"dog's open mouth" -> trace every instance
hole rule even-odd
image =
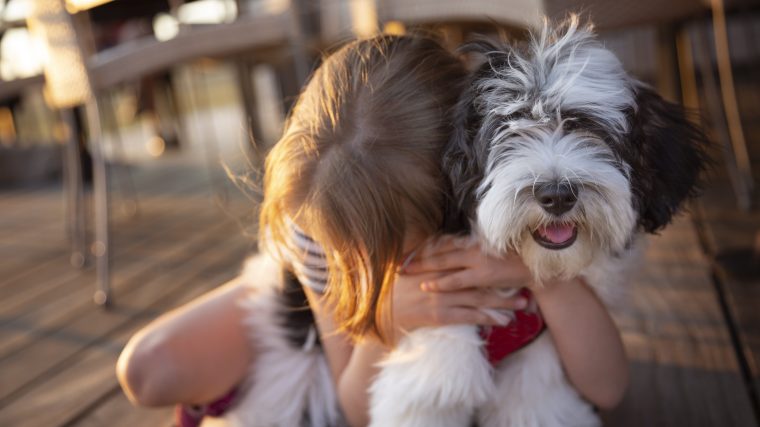
[[[577,237],[577,227],[573,224],[559,223],[552,224],[540,227],[531,234],[537,243],[545,248],[553,250],[558,250],[566,248],[572,245],[575,241]]]

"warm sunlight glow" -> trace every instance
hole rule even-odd
[[[7,107],[0,107],[0,144],[5,143],[9,144],[15,142],[17,136],[11,110]]]
[[[154,157],[159,157],[164,153],[165,149],[165,143],[163,139],[159,136],[155,136],[147,141],[146,145],[146,149],[149,154]]]
[[[235,0],[199,0],[194,2],[184,4],[178,9],[177,14],[180,22],[186,24],[213,24],[233,21],[237,15],[237,6]]]
[[[179,33],[179,22],[172,16],[165,13],[159,13],[155,18],[153,22],[153,28],[156,39],[160,41],[165,41],[174,38]]]
[[[7,30],[0,44],[0,79],[7,80],[29,77],[41,74],[43,70],[44,54],[44,47],[38,40],[31,36],[28,30],[24,28],[16,28]]]
[[[352,29],[355,35],[359,37],[370,37],[378,32],[378,23],[377,12],[374,0],[354,0],[349,3],[352,20]]]
[[[29,28],[34,37],[47,42],[48,49],[44,50],[45,92],[46,100],[54,107],[66,107],[80,104],[90,97],[90,88],[77,40],[66,11],[58,0],[35,0],[32,13],[28,21]]]
[[[78,13],[76,12],[87,10],[96,6],[113,1],[111,0],[66,0],[66,9],[71,13]]]
[[[391,35],[403,35],[406,33],[406,29],[403,23],[399,21],[388,21],[384,26],[383,33]]]
[[[3,6],[2,11],[2,18],[6,21],[13,21],[24,20],[30,15],[32,3],[31,0],[10,0]]]

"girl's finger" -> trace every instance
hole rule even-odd
[[[422,290],[432,292],[452,292],[470,288],[487,288],[510,289],[519,288],[528,286],[525,280],[517,279],[512,280],[508,279],[501,279],[496,282],[487,270],[470,269],[463,270],[444,275],[435,279],[422,282],[420,286]]]
[[[479,325],[506,326],[510,321],[496,316],[492,316],[482,311],[476,309],[461,307],[451,307],[443,312],[439,317],[439,325],[455,325],[460,324]]]
[[[479,310],[473,308],[459,307],[450,307],[442,312],[438,317],[438,324],[442,326],[445,325],[499,325],[491,316]]]
[[[434,280],[429,280],[421,283],[421,289],[425,291],[444,292],[452,292],[475,287],[479,287],[482,283],[481,276],[477,270],[470,269],[466,269],[460,271],[445,275]]]
[[[489,308],[480,308],[479,310],[487,315],[493,319],[497,324],[501,325],[505,325],[511,322],[514,318],[514,312],[509,310],[500,310]]]
[[[498,297],[492,298],[480,307],[487,308],[497,309],[518,310],[523,310],[528,307],[529,301],[523,296],[516,295],[509,297]]]
[[[442,253],[430,256],[420,256],[411,262],[403,269],[403,273],[408,274],[414,274],[426,272],[454,270],[466,268],[470,267],[474,262],[473,257],[481,255],[479,249],[472,251],[457,249],[459,250]]]
[[[441,303],[446,306],[455,307],[483,308],[496,309],[519,310],[525,309],[528,304],[527,299],[522,296],[518,295],[505,296],[491,290],[470,290],[444,294],[439,295]]]

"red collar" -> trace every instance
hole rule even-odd
[[[529,300],[528,308],[514,312],[514,319],[507,326],[483,327],[480,330],[480,335],[486,342],[486,350],[489,362],[495,366],[510,354],[515,352],[529,344],[542,333],[546,326],[543,318],[536,304],[532,293],[526,289],[522,289],[519,294],[525,297]]]

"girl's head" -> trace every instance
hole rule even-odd
[[[267,158],[260,229],[267,230],[278,245],[289,245],[292,220],[322,245],[326,253],[330,276],[326,297],[335,306],[336,318],[343,330],[355,335],[371,332],[383,338],[390,292],[396,272],[410,246],[439,231],[444,221],[445,179],[440,166],[442,152],[450,133],[449,113],[459,96],[465,72],[460,62],[433,40],[415,36],[380,36],[348,44],[324,60],[302,92],[287,122],[284,134]]]

